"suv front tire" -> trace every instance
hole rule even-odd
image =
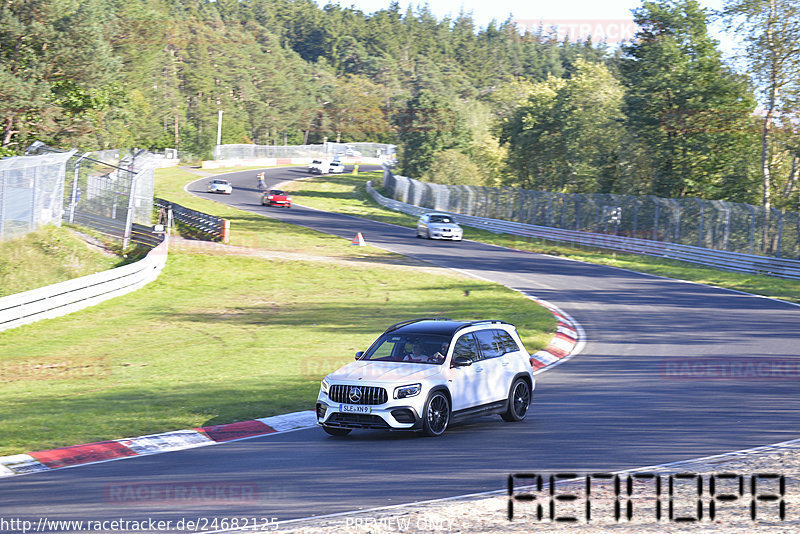
[[[450,417],[450,402],[447,396],[440,390],[433,392],[426,403],[423,418],[423,431],[426,436],[435,437],[442,435],[445,431],[449,423]]]

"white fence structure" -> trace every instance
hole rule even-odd
[[[337,143],[327,142],[319,145],[259,145],[237,144],[217,145],[214,149],[213,154],[214,160],[202,162],[202,169],[213,169],[225,167],[252,166],[300,165],[309,164],[315,158],[329,159],[336,158],[347,164],[361,163],[366,164],[379,164],[394,161],[396,154],[396,145],[377,143]]]
[[[127,265],[12,295],[0,298],[0,331],[45,319],[59,317],[91,306],[138,289],[157,278],[166,264],[169,242],[166,235],[164,241],[150,251],[144,259]]]
[[[14,238],[38,229],[48,224],[61,225],[61,220],[64,213],[64,192],[65,174],[68,160],[77,152],[73,150],[69,152],[7,158],[0,160],[0,240]]]

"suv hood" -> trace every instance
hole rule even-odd
[[[456,229],[460,229],[460,226],[454,223],[429,223],[429,228],[433,229],[437,229],[439,230],[448,228],[451,229],[455,230]]]
[[[355,361],[344,366],[333,373],[329,374],[326,378],[336,382],[356,382],[360,381],[366,383],[382,382],[387,383],[407,383],[422,380],[442,372],[442,365],[393,362],[365,361]]]

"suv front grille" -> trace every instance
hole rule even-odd
[[[333,402],[349,404],[364,405],[377,405],[386,403],[389,399],[385,388],[371,386],[349,385],[331,385],[329,391],[329,397]],[[358,392],[353,391],[351,395],[351,390],[358,390]]]
[[[381,417],[373,415],[342,413],[334,413],[324,424],[331,426],[350,428],[379,429],[387,429],[391,427]]]

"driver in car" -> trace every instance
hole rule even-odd
[[[444,343],[441,351],[437,351],[432,355],[427,355],[425,352],[425,345],[421,340],[417,339],[411,342],[411,352],[404,357],[404,361],[427,363],[442,363],[445,358],[444,354],[446,354],[448,344]]]

